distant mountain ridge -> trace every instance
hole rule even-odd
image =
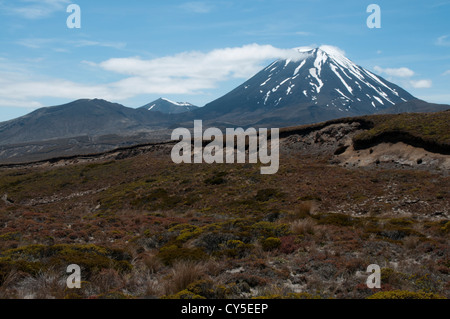
[[[389,114],[410,113],[423,113],[432,112],[445,111],[450,109],[450,105],[431,103],[429,103],[419,99],[415,99],[410,101],[402,103],[397,104],[387,109],[381,111],[377,113],[382,114]]]
[[[126,107],[120,104],[114,103],[99,99],[81,99],[62,105],[42,108],[16,119],[0,123],[0,144],[10,144],[57,139],[67,138],[86,135],[87,136],[98,136],[112,134],[133,134],[140,131],[145,131],[168,126],[170,116],[155,112],[148,112],[142,109],[134,109]]]
[[[396,85],[353,63],[339,51],[326,46],[311,50],[298,52],[299,58],[276,60],[247,81],[230,92],[203,107],[198,107],[186,102],[174,102],[165,98],[161,98],[137,109],[99,99],[81,99],[62,105],[42,108],[16,119],[0,123],[0,162],[4,159],[19,158],[25,155],[29,158],[38,159],[42,156],[57,156],[61,154],[76,154],[80,152],[102,151],[149,141],[156,142],[170,139],[171,130],[177,127],[193,127],[193,120],[204,120],[204,127],[257,127],[278,128],[323,122],[340,118],[375,114],[413,112],[432,112],[450,109],[450,105],[431,104],[417,99],[409,93]]]

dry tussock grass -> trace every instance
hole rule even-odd
[[[178,261],[173,266],[171,275],[168,277],[168,281],[166,283],[165,290],[168,295],[176,293],[187,288],[188,285],[198,280],[203,277],[206,269],[205,265],[202,261],[201,263],[190,261]]]

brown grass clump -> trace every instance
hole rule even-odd
[[[174,294],[185,289],[192,283],[200,279],[203,275],[205,271],[205,266],[203,263],[199,263],[191,261],[178,261],[173,266],[171,275],[168,278],[166,289],[166,294]]]
[[[311,218],[306,218],[308,219],[301,220],[297,220],[291,223],[290,228],[293,234],[300,235],[314,234],[316,224],[318,224]]]
[[[403,243],[406,248],[411,250],[417,248],[420,242],[420,239],[417,237],[413,236],[409,236],[405,238],[404,237]]]
[[[36,276],[29,276],[20,281],[17,288],[18,293],[20,298],[27,299],[64,299],[66,295],[66,280],[58,273],[50,270],[44,273],[40,273]]]
[[[100,294],[104,294],[112,291],[122,289],[125,283],[122,276],[114,269],[104,269],[98,274],[94,276],[92,280],[92,284],[98,289]]]
[[[142,262],[150,272],[151,273],[157,273],[163,266],[163,265],[159,258],[155,255],[151,254],[147,254],[142,258]]]

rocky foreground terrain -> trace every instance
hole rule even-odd
[[[337,120],[319,124],[282,129],[280,169],[276,175],[260,175],[260,164],[173,164],[169,155],[174,143],[144,145],[120,149],[106,153],[62,158],[25,164],[3,165],[0,170],[0,298],[11,298],[336,298],[450,298],[450,244],[449,240],[450,216],[450,111],[437,113],[370,116]],[[66,286],[66,266],[77,263],[82,269],[82,289],[69,290]],[[381,268],[381,289],[368,289],[366,267],[377,263]]]

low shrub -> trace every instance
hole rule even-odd
[[[414,292],[401,290],[395,290],[393,291],[387,291],[379,292],[371,296],[367,297],[367,299],[448,299],[443,296],[438,295],[438,294],[422,292],[422,291],[418,292]]]
[[[285,224],[272,223],[264,221],[263,221],[255,223],[251,227],[252,233],[257,237],[261,237],[265,238],[272,237],[280,237],[285,236],[290,234],[290,232],[289,225]]]
[[[83,274],[87,279],[93,274],[97,273],[104,269],[112,268],[120,272],[126,272],[132,270],[131,258],[128,254],[119,249],[111,249],[94,245],[62,245],[45,246],[43,245],[34,245],[26,246],[6,251],[2,254],[4,257],[0,259],[0,262],[6,263],[10,268],[25,272],[33,275],[40,271],[44,271],[51,268],[64,268],[71,264],[78,264],[83,270]]]
[[[322,298],[318,295],[313,295],[305,292],[303,293],[289,293],[285,295],[277,295],[279,294],[262,296],[251,298],[254,299],[306,299],[310,300],[315,299],[320,299]]]
[[[207,254],[200,248],[185,248],[179,247],[175,245],[168,245],[170,246],[165,246],[161,248],[157,256],[159,257],[164,264],[169,265],[173,265],[177,261],[199,261],[204,260],[208,258]]]
[[[268,188],[270,189],[266,189],[258,190],[256,196],[255,195],[255,200],[261,202],[266,202],[270,200],[275,198],[279,198],[283,196],[283,194],[277,190],[272,188]]]
[[[288,254],[294,253],[296,251],[300,248],[300,239],[299,237],[294,235],[289,235],[291,236],[285,236],[280,238],[281,242],[281,244],[279,248],[281,253]]]
[[[282,243],[280,239],[278,238],[270,237],[264,240],[263,239],[262,246],[263,250],[267,251],[271,251],[277,249],[281,246]]]
[[[167,299],[176,300],[180,299],[185,300],[191,300],[206,299],[206,298],[199,295],[197,295],[190,291],[186,289],[176,293],[177,294],[163,296],[161,299]]]
[[[231,258],[243,258],[247,256],[254,248],[254,245],[250,244],[247,244],[239,240],[229,240],[225,245],[221,245],[222,249],[222,250],[218,252],[217,251],[215,255],[220,256],[225,256]]]
[[[211,231],[213,232],[204,233],[199,236],[195,241],[195,245],[204,248],[206,252],[211,254],[219,251],[225,246],[229,240],[235,240],[239,237],[231,233],[227,233],[218,231]]]
[[[333,213],[331,214],[327,214],[317,215],[313,216],[318,220],[317,223],[321,225],[327,224],[339,226],[354,226],[358,224],[358,220],[351,216],[343,214]]]
[[[205,184],[210,185],[219,185],[223,184],[227,182],[225,178],[224,177],[228,174],[225,172],[217,172],[211,177],[205,180]]]
[[[450,231],[450,221],[447,221],[440,229],[444,234],[448,234]]]

